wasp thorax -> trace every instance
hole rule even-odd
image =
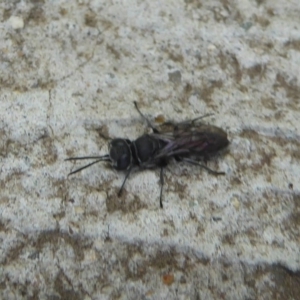
[[[129,140],[121,139],[115,139],[113,140],[112,140],[109,146],[109,155],[112,162],[112,166],[117,170],[126,170],[131,164],[132,159],[132,155],[130,147],[130,142]]]
[[[161,142],[157,139],[148,135],[144,135],[139,138],[133,143],[134,147],[134,151],[139,162],[140,163],[144,163],[152,159],[156,152],[157,153],[163,146],[163,142]]]

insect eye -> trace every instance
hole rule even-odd
[[[131,151],[128,142],[124,139],[115,139],[111,141],[109,148],[109,155],[112,162],[113,167],[117,170],[126,170],[131,165],[132,157]]]

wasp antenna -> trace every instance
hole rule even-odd
[[[110,161],[109,155],[106,155],[102,156],[92,156],[76,157],[72,157],[65,159],[65,161],[80,160],[96,159],[100,160],[99,161],[103,160],[104,161]]]
[[[99,159],[91,163],[80,168],[75,170],[68,174],[68,176],[72,175],[83,170],[84,169],[85,169],[101,161],[103,161],[103,159]]]

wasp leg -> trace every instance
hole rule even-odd
[[[131,172],[132,168],[131,166],[125,176],[124,180],[120,189],[119,188],[118,197],[120,197],[124,186],[126,181],[128,178]]]
[[[182,162],[183,161],[184,161],[193,165],[196,165],[201,167],[208,171],[210,173],[214,175],[225,175],[225,172],[218,172],[211,169],[195,160],[187,158],[183,158]]]
[[[177,131],[182,127],[185,128],[189,128],[190,126],[194,126],[196,122],[200,120],[201,119],[214,115],[213,113],[209,113],[202,116],[195,118],[191,120],[187,120],[177,123],[170,121],[165,122],[161,125],[169,126],[173,126],[173,130],[176,132]]]
[[[160,195],[160,207],[163,208],[162,200],[162,196],[164,181],[163,172],[164,168],[162,167],[161,166],[160,175],[160,182],[161,186]]]
[[[204,115],[191,120],[190,122],[193,126],[195,122],[201,119],[214,115],[213,113],[209,113]]]
[[[148,126],[152,129],[154,133],[159,133],[159,132],[151,123],[143,114],[139,109],[136,101],[134,101],[134,104],[136,109],[141,116],[147,123]]]

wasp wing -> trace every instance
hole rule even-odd
[[[187,123],[181,123],[177,124],[172,125],[174,129],[173,131],[157,133],[152,134],[153,137],[163,140],[167,144],[156,154],[155,159],[158,159],[164,157],[179,156],[197,156],[202,157],[211,155],[222,149],[226,147],[229,143],[226,132],[219,128],[215,126],[200,124],[197,126],[192,126]]]

